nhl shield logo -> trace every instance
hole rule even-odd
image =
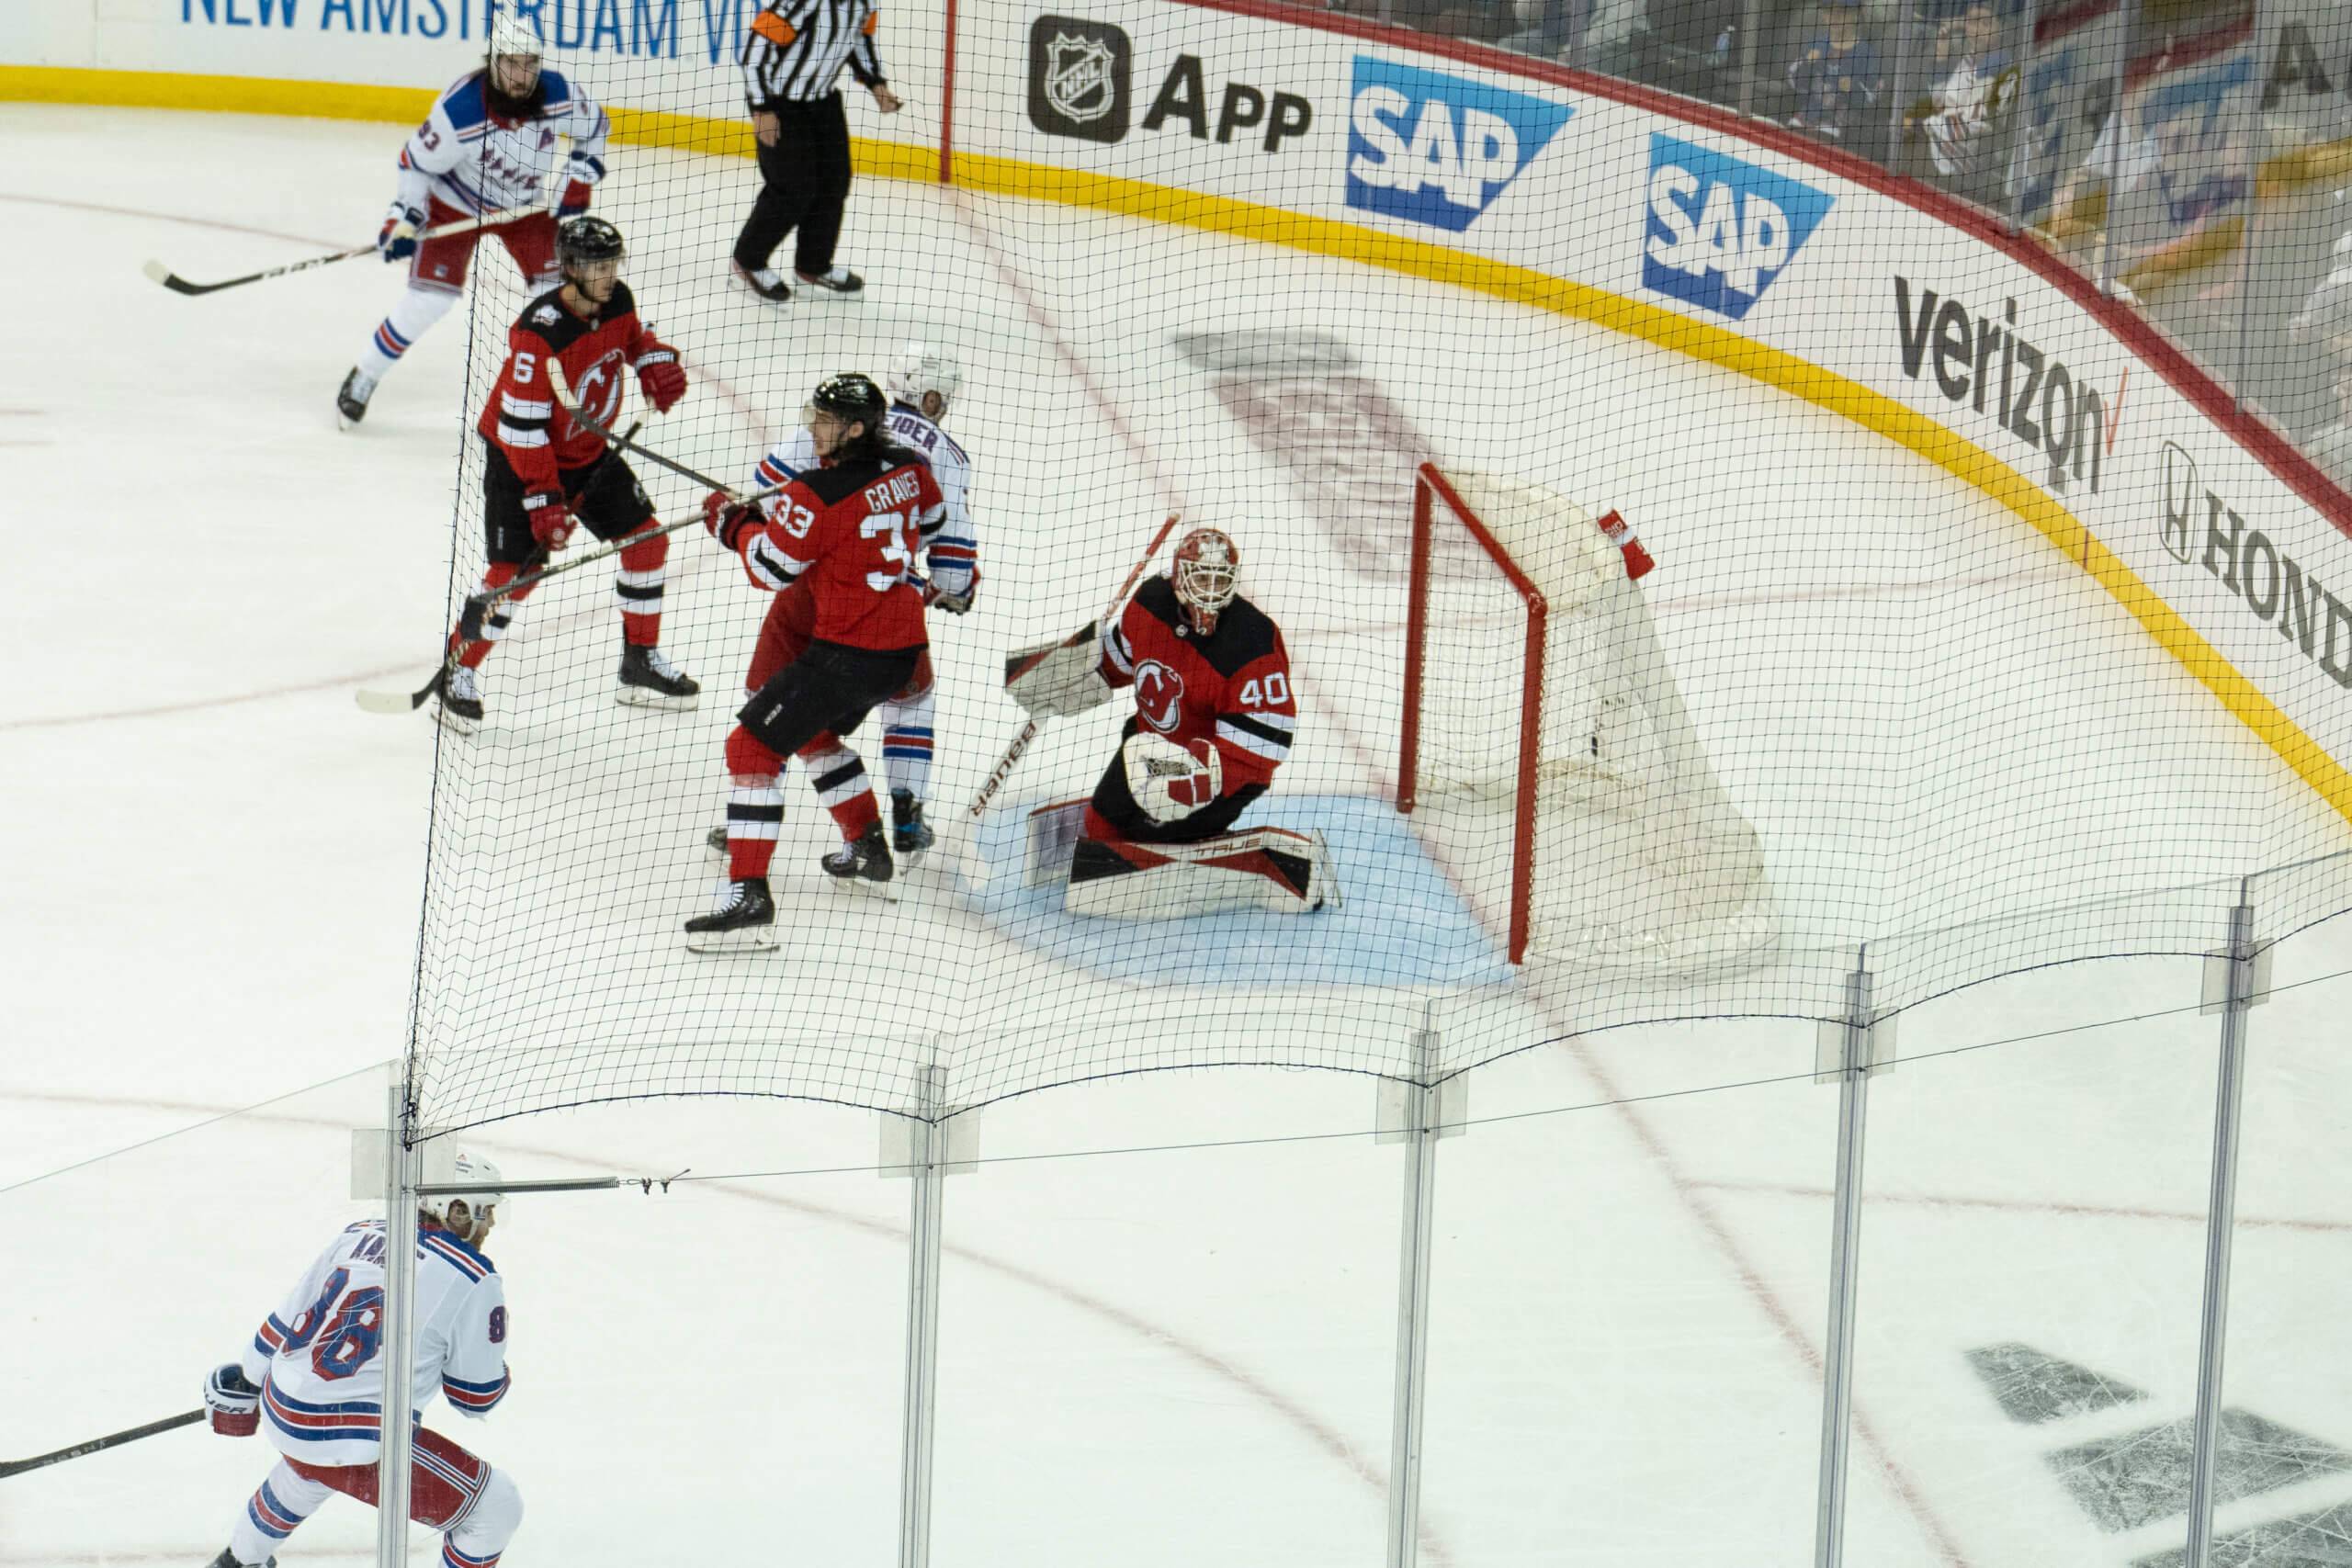
[[[1131,41],[1123,29],[1109,24],[1051,15],[1037,17],[1030,32],[1029,114],[1034,126],[1047,133],[1112,143],[1124,138],[1129,127]]]

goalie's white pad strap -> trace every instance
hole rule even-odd
[[[1023,886],[1035,887],[1066,883],[1075,845],[1082,835],[1084,816],[1090,802],[1085,796],[1033,808],[1027,818],[1028,833],[1024,856]]]
[[[1300,915],[1338,902],[1327,849],[1319,834],[1306,835],[1265,827],[1182,845],[1084,840],[1076,844],[1063,908],[1069,913],[1116,919],[1163,920],[1252,908]]]
[[[1006,690],[1029,713],[1039,718],[1065,716],[1091,709],[1111,698],[1112,688],[1098,671],[1099,654],[1091,625],[1071,638],[1017,650],[1007,658]]]
[[[1216,800],[1222,793],[1222,759],[1216,747],[1210,743],[1199,753],[1148,729],[1142,729],[1123,742],[1122,756],[1129,794],[1140,808],[1157,823],[1177,821]],[[1177,798],[1176,791],[1181,787],[1188,798]]]

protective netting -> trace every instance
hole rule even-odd
[[[2331,366],[2257,346],[2312,309],[2332,239],[2316,186],[2345,137],[2340,96],[2308,104],[2277,64],[2352,46],[2335,7],[2290,7],[2301,35],[2251,29],[2250,10],[2195,6],[2199,48],[2165,48],[2166,15],[2068,28],[2007,6],[1960,82],[1959,9],[1924,5],[1889,21],[1868,111],[1891,170],[1776,129],[1816,18],[1774,4],[1712,65],[1615,7],[1566,4],[1488,18],[1515,55],[1334,20],[1124,0],[1112,19],[962,6],[951,76],[942,17],[892,11],[877,37],[904,113],[888,119],[844,77],[859,164],[839,254],[866,295],[763,303],[729,278],[729,250],[759,186],[731,55],[752,12],[682,7],[650,47],[554,32],[548,60],[620,113],[594,208],[628,236],[628,283],[694,384],[644,445],[741,488],[826,373],[882,368],[910,340],[949,348],[965,378],[943,427],[970,455],[981,586],[969,615],[928,615],[937,705],[922,745],[850,735],[887,821],[892,750],[930,752],[923,798],[943,842],[880,893],[819,870],[842,834],[793,762],[775,870],[778,952],[690,954],[682,925],[714,905],[730,728],[769,597],[695,526],[672,540],[660,646],[703,690],[685,713],[615,703],[622,636],[603,568],[536,593],[483,672],[484,727],[439,742],[414,1043],[431,1125],[634,1095],[757,1093],[899,1107],[935,1064],[958,1106],[1105,1075],[1238,1063],[1408,1075],[1426,1030],[1448,1070],[1637,1020],[1835,1017],[1863,953],[1888,1009],[2022,967],[2212,947],[2247,874],[2272,867],[2260,919],[2271,938],[2346,908],[2344,728],[2322,702],[2352,665],[2347,559],[2320,423],[2233,410],[2266,375],[2315,406]],[[1093,791],[1137,696],[1046,724],[980,818],[959,822],[1025,717],[1002,692],[1005,654],[1088,625],[1175,510],[1238,542],[1243,593],[1282,628],[1299,716],[1286,759],[1243,822],[1326,835],[1345,903],[1296,918],[1250,910],[1178,923],[1086,919],[1021,874],[1032,809]],[[1537,813],[1534,965],[1510,962],[1514,865],[1508,812],[1440,828],[1396,811],[1414,468],[1429,460],[1623,514],[1659,566],[1576,604],[1557,649],[1601,705],[1554,705],[1566,728],[1640,708],[1600,749],[1641,760],[1557,788],[1577,808]],[[482,444],[471,434],[526,292],[489,252],[473,270],[471,370],[451,581],[459,595],[482,580]],[[1469,669],[1448,723],[1464,753],[1498,758],[1516,745],[1519,682]],[[691,516],[706,487],[632,458],[662,523]],[[2118,85],[2140,150],[2086,163],[2114,103]],[[1985,212],[2037,226],[2064,259],[2034,262]],[[1744,125],[1671,94],[1697,89],[1751,114]]]

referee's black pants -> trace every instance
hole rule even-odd
[[[757,147],[757,163],[764,184],[734,246],[733,259],[748,271],[765,267],[786,235],[798,230],[794,270],[815,277],[831,269],[852,175],[850,137],[841,94],[836,91],[819,100],[775,104],[780,130],[775,144]]]

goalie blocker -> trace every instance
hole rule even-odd
[[[1240,815],[1264,793],[1289,750],[1296,718],[1286,651],[1275,623],[1237,592],[1238,550],[1221,531],[1195,528],[1178,544],[1169,572],[1150,579],[1102,629],[1016,653],[1007,661],[1007,689],[1038,717],[1066,716],[1101,705],[1118,688],[1132,688],[1136,709],[1091,799],[1046,808],[1033,819],[1032,881],[1067,870],[1065,908],[1073,913],[1135,919],[1174,919],[1251,907],[1300,914],[1339,902],[1323,837],[1267,828],[1233,831]]]

